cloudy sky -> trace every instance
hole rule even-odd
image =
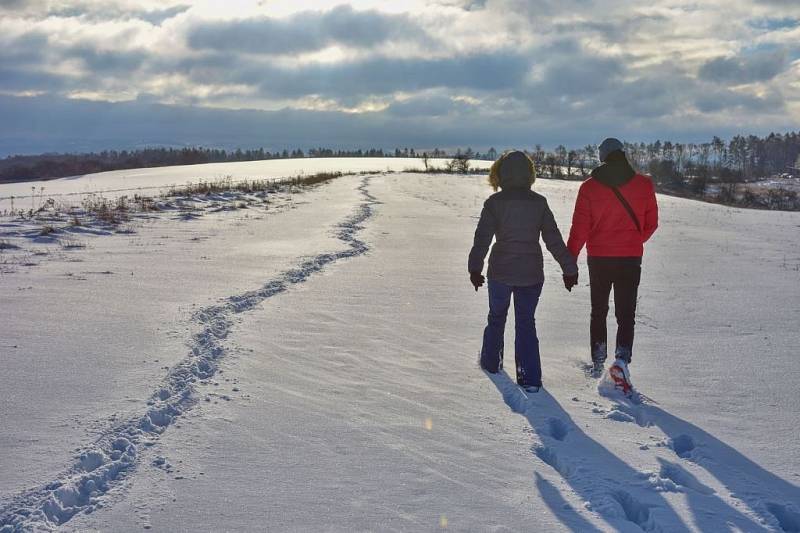
[[[800,129],[800,0],[482,0],[394,1],[238,0],[195,2],[104,0],[0,0],[0,154],[128,147],[156,144],[198,144],[231,147],[383,146],[498,148],[565,145],[581,146],[611,134],[631,140],[701,140],[713,136]]]

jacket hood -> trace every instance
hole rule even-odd
[[[532,164],[527,155],[519,151],[514,151],[504,157],[498,169],[499,183],[500,188],[505,189],[521,188],[530,189],[531,185],[532,171]]]
[[[636,174],[635,170],[630,165],[624,156],[613,160],[608,160],[604,163],[591,171],[591,176],[600,182],[608,186],[617,187],[621,186],[629,182]]]

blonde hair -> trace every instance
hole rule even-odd
[[[496,191],[500,188],[500,180],[499,171],[503,161],[505,160],[507,156],[516,150],[510,150],[503,153],[491,166],[488,178],[489,185]],[[536,179],[536,170],[534,162],[525,154],[527,160],[530,166],[530,172],[529,185],[532,186]]]

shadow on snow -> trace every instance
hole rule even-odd
[[[760,467],[737,451],[695,426],[676,417],[653,405],[629,406],[625,410],[639,410],[635,417],[661,429],[668,437],[669,446],[677,456],[674,462],[657,457],[660,467],[658,489],[651,481],[652,474],[636,470],[586,434],[546,390],[526,397],[505,372],[487,375],[511,410],[525,417],[540,441],[531,450],[541,460],[557,471],[576,494],[587,503],[587,507],[619,531],[690,531],[689,527],[666,500],[663,491],[680,492],[684,494],[696,528],[705,531],[800,531],[800,515],[797,511],[800,489]],[[595,531],[599,530],[568,504],[556,487],[536,473],[536,485],[543,499],[555,516],[573,531]],[[714,490],[699,481],[679,463],[685,460],[704,468],[765,523],[760,523],[724,501]]]

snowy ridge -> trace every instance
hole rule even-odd
[[[271,280],[258,289],[229,297],[221,303],[200,310],[193,318],[202,328],[190,341],[190,353],[169,372],[148,402],[149,408],[145,413],[117,424],[102,435],[79,456],[74,464],[56,480],[11,498],[0,507],[0,533],[7,533],[34,530],[51,530],[69,520],[78,513],[89,513],[104,506],[104,496],[120,484],[136,467],[141,447],[152,445],[177,417],[191,409],[196,402],[195,384],[216,375],[220,359],[226,354],[222,342],[231,330],[234,315],[250,310],[272,296],[286,291],[293,285],[301,283],[333,262],[364,254],[370,247],[355,236],[373,212],[372,206],[379,202],[368,191],[370,177],[365,177],[358,188],[363,198],[355,213],[336,227],[335,236],[349,246],[343,251],[317,255]]]
[[[761,531],[800,532],[800,513],[796,506],[800,501],[800,489],[759,466],[737,451],[691,423],[682,420],[650,402],[632,402],[614,394],[608,407],[593,401],[586,402],[593,412],[612,423],[629,423],[654,430],[653,444],[639,447],[646,454],[656,454],[658,471],[638,470],[618,457],[582,430],[553,396],[545,390],[525,397],[505,373],[488,375],[511,410],[525,417],[536,438],[531,448],[533,454],[556,471],[568,486],[584,503],[585,510],[596,513],[618,531],[676,532],[729,530],[754,532]],[[579,526],[581,531],[600,531],[582,517],[582,512],[565,504],[554,510],[564,521]],[[664,493],[683,493],[694,516],[694,524],[675,511],[665,497]],[[557,489],[537,474],[537,485],[542,493],[557,493]],[[715,481],[713,488],[697,477],[708,479],[708,473]],[[602,380],[598,390],[603,397],[607,389]],[[672,457],[661,452],[667,449]]]
[[[57,179],[8,183],[0,183],[0,211],[10,208],[12,197],[16,198],[17,206],[30,203],[32,186],[37,191],[33,196],[45,200],[51,198],[56,199],[61,203],[70,203],[70,199],[79,205],[81,196],[93,193],[101,194],[108,199],[138,191],[163,191],[201,181],[216,181],[229,177],[236,181],[243,180],[280,180],[290,176],[309,175],[321,172],[377,173],[386,171],[401,172],[408,168],[418,170],[423,168],[422,159],[401,157],[358,157],[354,158],[316,158],[282,159],[187,165],[116,170]],[[474,168],[489,169],[493,161],[473,160],[469,163]],[[429,164],[443,168],[449,159],[430,159]]]

